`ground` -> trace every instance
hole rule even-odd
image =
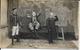
[[[10,48],[30,48],[28,49],[32,48],[30,49],[34,48],[38,48],[43,49],[47,48],[47,49],[60,48],[71,48],[78,49],[78,47],[71,41],[67,41],[59,40],[55,40],[54,43],[50,44],[49,44],[47,40],[41,40],[35,39],[37,40],[31,39],[24,39],[26,40],[22,39],[21,38],[20,42],[15,42],[14,45],[11,45],[7,47]]]

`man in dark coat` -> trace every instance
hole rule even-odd
[[[48,35],[48,39],[49,43],[53,43],[53,39],[54,41],[57,37],[56,29],[55,22],[58,21],[58,17],[56,16],[52,16],[54,17],[50,17],[47,19],[47,23]]]
[[[19,24],[19,20],[17,14],[17,9],[15,8],[13,9],[12,10],[12,18],[11,16],[12,20],[12,24],[11,22],[12,28],[12,45],[15,37],[17,38],[17,42],[19,42],[19,26],[20,28]]]

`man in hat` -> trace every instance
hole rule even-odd
[[[55,22],[58,21],[58,17],[57,16],[52,13],[54,12],[50,12],[50,17],[48,17],[47,22],[48,35],[48,39],[49,43],[53,43],[53,40],[55,40],[57,36],[56,29]]]
[[[17,16],[17,9],[15,8],[13,9],[12,10],[12,18],[11,16],[12,20],[12,43],[13,45],[14,38],[17,37],[17,42],[19,42],[19,20]]]

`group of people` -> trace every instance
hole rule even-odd
[[[47,23],[48,35],[48,37],[49,43],[53,43],[53,35],[56,34],[55,21],[58,21],[58,17],[57,16],[53,16],[53,12],[50,12],[50,17],[48,17],[47,21],[46,19]],[[31,22],[29,24],[29,28],[31,31],[38,30],[40,26],[40,24],[38,20],[38,18],[40,15],[41,14],[36,15],[38,14],[33,10],[32,12],[32,16],[29,18],[31,18]],[[12,27],[12,36],[13,38],[16,34],[18,37],[19,33],[20,24],[17,18],[17,15],[15,15],[16,8],[12,10],[12,14],[14,17],[13,21],[14,19],[14,23]],[[27,15],[27,17],[28,17],[28,16]]]

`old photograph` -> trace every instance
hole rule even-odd
[[[79,0],[0,0],[0,48],[17,48],[34,49],[53,49],[58,48],[56,49],[63,48],[68,49],[70,48],[74,50],[74,49],[78,50],[78,44],[79,36],[78,17],[79,19],[78,12],[80,11],[79,8]]]

